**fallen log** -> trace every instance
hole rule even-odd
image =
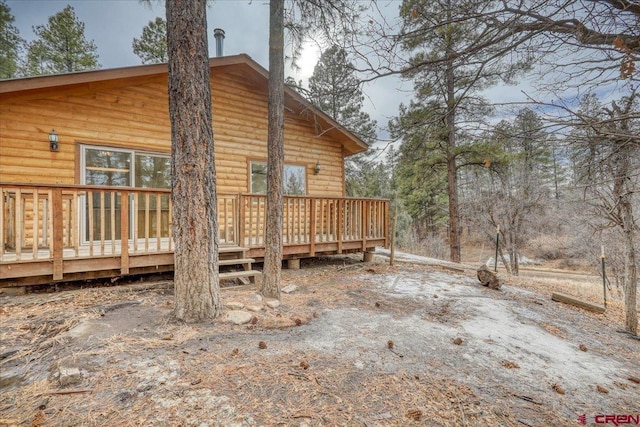
[[[560,293],[552,293],[552,300],[585,309],[586,310],[598,313],[605,313],[605,307],[601,305],[595,304],[575,297]]]

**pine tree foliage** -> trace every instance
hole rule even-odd
[[[338,46],[334,45],[323,52],[309,80],[309,96],[312,103],[331,116],[338,122],[371,146],[377,139],[376,128],[377,124],[366,112],[362,111],[364,98],[359,81],[353,67],[348,58],[346,51]],[[345,164],[347,194],[351,196],[373,197],[382,195],[378,185],[385,175],[382,164],[375,164],[370,158],[369,152],[347,158]]]
[[[476,0],[468,2],[458,2],[451,0],[439,0],[428,2],[417,0],[404,0],[400,9],[403,26],[399,39],[401,47],[410,58],[404,72],[405,77],[413,80],[416,100],[411,109],[403,111],[409,115],[420,114],[420,120],[415,121],[399,120],[395,130],[403,132],[412,132],[407,126],[425,126],[432,129],[435,123],[440,127],[436,135],[431,135],[443,157],[442,161],[446,166],[448,205],[448,222],[450,257],[453,261],[460,261],[460,217],[458,195],[458,169],[468,163],[460,157],[466,155],[471,147],[460,147],[460,140],[482,121],[482,113],[486,112],[486,102],[478,93],[502,80],[510,82],[516,73],[527,67],[527,60],[508,63],[495,54],[502,48],[500,43],[493,42],[495,36],[481,19],[472,19],[490,6],[492,2],[485,0]],[[492,40],[492,44],[477,44],[483,40]],[[431,105],[431,111],[424,111],[422,105]]]
[[[309,80],[309,91],[312,103],[331,116],[337,121],[370,145],[376,141],[376,122],[370,118],[369,114],[362,111],[364,99],[360,84],[353,67],[348,58],[345,50],[337,46],[332,46],[321,54],[319,61],[314,68],[313,74]]]
[[[29,75],[56,74],[90,70],[99,68],[97,48],[94,42],[85,38],[85,24],[78,19],[73,8],[68,5],[61,11],[49,18],[47,25],[39,25],[32,28],[38,38],[29,44],[27,53],[26,64],[24,74]]]
[[[144,28],[140,38],[134,38],[132,43],[133,53],[140,57],[143,64],[164,63],[168,61],[167,41],[166,37],[167,33],[167,25],[165,19],[158,17],[154,20],[149,22]]]
[[[23,39],[19,36],[19,31],[14,24],[15,18],[11,13],[10,9],[4,0],[0,1],[0,79],[8,79],[16,76],[19,69],[20,55],[25,43]]]
[[[434,110],[438,108],[436,102],[430,102],[423,106],[412,101],[409,106],[401,105],[399,116],[390,123],[391,134],[393,138],[402,139],[402,143],[396,155],[395,164],[394,184],[400,199],[406,212],[412,219],[412,227],[418,238],[425,238],[429,234],[437,233],[441,228],[445,227],[448,221],[447,208],[448,201],[447,190],[446,163],[442,149],[443,127],[440,121],[431,119]]]

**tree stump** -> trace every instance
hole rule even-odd
[[[482,285],[497,290],[501,288],[503,282],[497,274],[497,273],[490,271],[486,265],[482,265],[477,271],[477,275],[478,279]]]

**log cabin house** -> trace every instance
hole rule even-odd
[[[171,135],[168,108],[166,63],[0,81],[0,287],[4,287],[172,270],[173,262],[171,231],[170,164]],[[320,255],[373,251],[376,245],[388,245],[388,200],[345,198],[344,158],[366,150],[366,144],[289,88],[285,92],[285,167],[284,258],[292,260]],[[241,262],[264,257],[264,238],[267,142],[267,71],[246,55],[210,58],[221,264],[225,253],[239,253]]]

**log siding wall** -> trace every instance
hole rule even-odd
[[[32,91],[28,93],[3,94],[0,103],[0,182],[57,184],[79,184],[79,144],[96,145],[161,153],[170,152],[170,131],[166,75],[154,75]],[[248,193],[248,158],[266,157],[267,125],[267,107],[266,94],[262,88],[243,76],[212,69],[212,87],[215,147],[218,191],[228,193]],[[344,195],[344,170],[342,145],[327,136],[317,136],[312,114],[303,110],[299,112],[288,111],[285,116],[285,163],[306,165],[308,194],[316,196],[339,197]],[[53,128],[59,135],[59,152],[49,151],[48,134]],[[319,175],[314,174],[315,163],[319,161],[323,168]]]

